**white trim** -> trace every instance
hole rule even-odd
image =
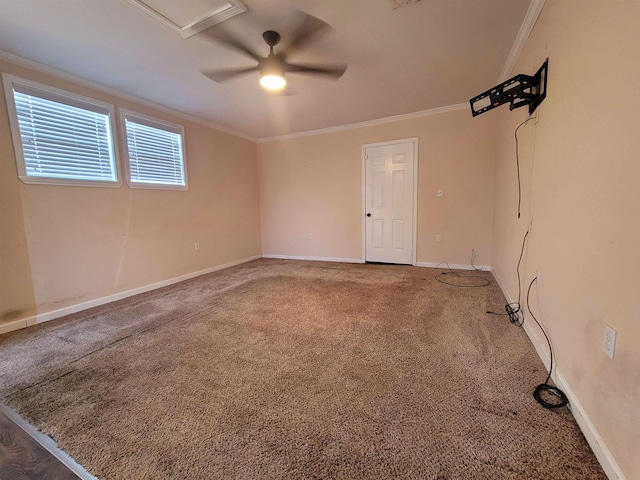
[[[524,47],[529,36],[534,27],[538,17],[545,3],[545,0],[532,0],[528,10],[525,16],[515,40],[497,83],[501,83],[511,77],[511,72]]]
[[[160,112],[175,116],[243,139],[259,143],[299,138],[374,126],[399,121],[452,112],[469,108],[468,102],[403,114],[396,115],[372,120],[290,134],[276,136],[257,138],[185,113],[133,95],[82,77],[0,50],[0,59],[15,65],[27,68],[87,87],[126,100],[155,109]]]
[[[445,269],[449,268],[456,270],[470,270],[489,271],[493,270],[491,266],[483,265],[477,265],[473,266],[469,264],[457,264],[449,263],[448,265],[444,262],[434,263],[436,262],[417,262],[415,266],[421,267],[434,268]]]
[[[226,0],[226,5],[211,12],[208,12],[205,16],[187,24],[182,27],[161,13],[145,3],[143,0],[127,0],[130,3],[176,33],[180,35],[185,39],[190,37],[206,29],[211,27],[247,10],[247,8],[240,0]]]
[[[61,70],[41,64],[7,52],[0,50],[0,60],[45,74],[54,76],[62,80],[72,82],[78,85],[90,88],[105,94],[111,95],[123,100],[134,102],[139,105],[145,106],[166,114],[181,118],[188,121],[195,123],[247,140],[255,142],[257,138],[182,112],[173,109],[145,99],[124,92]]]
[[[361,239],[362,247],[362,251],[361,255],[364,262],[366,262],[366,212],[366,150],[365,145],[362,145],[361,150],[361,191],[362,195],[361,214],[361,219],[362,241]]]
[[[419,144],[419,137],[409,137],[411,138],[372,143],[362,145],[361,153],[362,159],[362,210],[361,214],[362,222],[362,258],[366,260],[366,165],[366,149],[370,147],[376,147],[406,143],[413,143],[414,154],[413,159],[413,212],[412,227],[413,231],[412,244],[412,255],[411,266],[417,266],[417,229],[418,169],[419,158],[418,154]]]
[[[188,184],[187,161],[185,134],[185,129],[183,125],[178,124],[139,113],[135,111],[123,108],[119,108],[119,115],[122,141],[123,143],[123,153],[126,181],[129,188],[176,190],[187,191],[189,188]],[[145,124],[149,127],[171,132],[180,136],[183,175],[184,185],[173,184],[151,183],[136,182],[131,179],[131,174],[129,150],[129,140],[127,130],[127,117],[131,118],[132,123],[136,123]]]
[[[577,423],[605,473],[610,480],[625,480],[625,476],[620,467],[593,424],[572,388],[556,364],[552,374],[552,378],[557,386],[566,394],[569,401],[569,407]],[[524,330],[548,372],[550,361],[547,344],[542,342],[540,338],[533,331],[534,327],[532,323],[525,321],[523,325]],[[498,277],[494,275],[496,281],[508,303],[514,302]]]
[[[330,257],[308,256],[294,256],[290,255],[268,254],[263,254],[262,257],[264,258],[277,259],[296,260],[317,261],[331,262],[350,263],[365,263],[363,259],[359,259],[339,257]]]
[[[27,326],[27,319],[19,319],[21,320],[16,320],[0,323],[0,335],[16,330],[28,327]],[[32,316],[28,318],[33,318]]]
[[[414,151],[414,161],[413,184],[413,237],[412,241],[413,245],[412,254],[412,266],[416,266],[417,262],[417,240],[418,218],[417,214],[418,210],[418,179],[419,171],[418,173],[419,159],[419,138],[415,136]]]
[[[56,442],[50,437],[39,431],[5,404],[0,402],[0,411],[5,415],[27,434],[56,458],[70,470],[83,480],[98,480],[65,452],[59,448]]]
[[[571,412],[601,465],[607,476],[610,480],[626,480],[626,477],[602,438],[597,431],[577,397],[575,393],[566,380],[562,373],[557,371],[554,380],[557,386],[566,394],[570,401]]]
[[[113,302],[180,282],[203,275],[224,269],[261,258],[263,255],[256,255],[216,266],[151,284],[125,291],[73,305],[40,314],[0,325],[0,334],[4,333],[51,320],[91,308]]]
[[[116,127],[116,112],[113,104],[57,88],[7,73],[1,73],[7,107],[17,169],[19,179],[26,184],[38,184],[51,185],[120,188],[123,184],[121,174],[118,143],[118,133]],[[34,96],[50,101],[106,115],[108,120],[108,139],[115,176],[115,180],[82,179],[48,176],[30,176],[27,172],[14,90],[16,85],[30,92]]]
[[[372,120],[308,131],[284,135],[258,138],[256,143],[260,143],[292,139],[338,132],[390,123],[405,120],[440,114],[460,110],[464,110],[469,108],[469,102],[430,109],[426,110],[376,119]]]

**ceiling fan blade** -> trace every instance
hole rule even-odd
[[[284,68],[286,72],[290,72],[307,74],[320,75],[331,77],[336,80],[340,78],[345,72],[348,66],[343,64],[327,65],[306,65],[285,63]]]
[[[289,43],[280,50],[279,56],[285,58],[313,41],[318,39],[321,35],[331,31],[331,27],[323,21],[309,14],[300,11],[296,14],[301,17],[298,28],[296,30],[293,34]]]
[[[208,71],[201,72],[207,77],[215,82],[221,83],[234,77],[247,73],[258,71],[260,67],[256,66],[255,67],[251,67],[231,69],[224,70]]]
[[[220,29],[210,29],[201,33],[210,39],[224,44],[239,52],[249,56],[250,57],[259,62],[264,58],[256,53],[249,47],[237,38]]]

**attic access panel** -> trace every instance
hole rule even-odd
[[[186,39],[212,26],[230,18],[247,10],[246,6],[239,0],[127,0],[132,4],[153,18],[177,33]]]
[[[510,104],[510,111],[529,104],[529,114],[533,113],[537,107],[546,97],[548,66],[548,58],[536,73],[532,76],[521,74],[517,75],[473,98],[470,101],[471,110],[474,117],[506,103]]]

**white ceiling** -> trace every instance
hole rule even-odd
[[[253,66],[253,60],[212,41],[202,33],[186,39],[125,0],[0,0],[0,50],[148,100],[256,138],[270,137],[367,121],[462,103],[497,84],[532,0],[423,0],[394,9],[393,0],[242,0],[249,10],[214,27],[233,32],[265,57],[268,50],[262,39],[262,32],[271,29],[279,31],[285,39],[294,29],[294,11],[300,10],[318,17],[332,26],[334,30],[289,59],[299,63],[348,63],[350,68],[337,82],[289,73],[287,78],[295,95],[272,95],[259,87],[257,74],[249,74],[222,84],[215,84],[199,71]]]

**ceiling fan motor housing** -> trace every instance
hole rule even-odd
[[[271,53],[268,57],[262,59],[259,66],[260,70],[260,76],[269,75],[277,75],[284,76],[284,63],[281,59]]]
[[[272,54],[260,61],[259,66],[260,76],[274,75],[284,77],[284,64],[282,60],[276,56]]]
[[[268,57],[261,60],[259,64],[260,78],[260,84],[265,88],[269,90],[280,90],[287,84],[284,75],[284,69],[285,65],[282,59],[276,56],[271,52]]]

